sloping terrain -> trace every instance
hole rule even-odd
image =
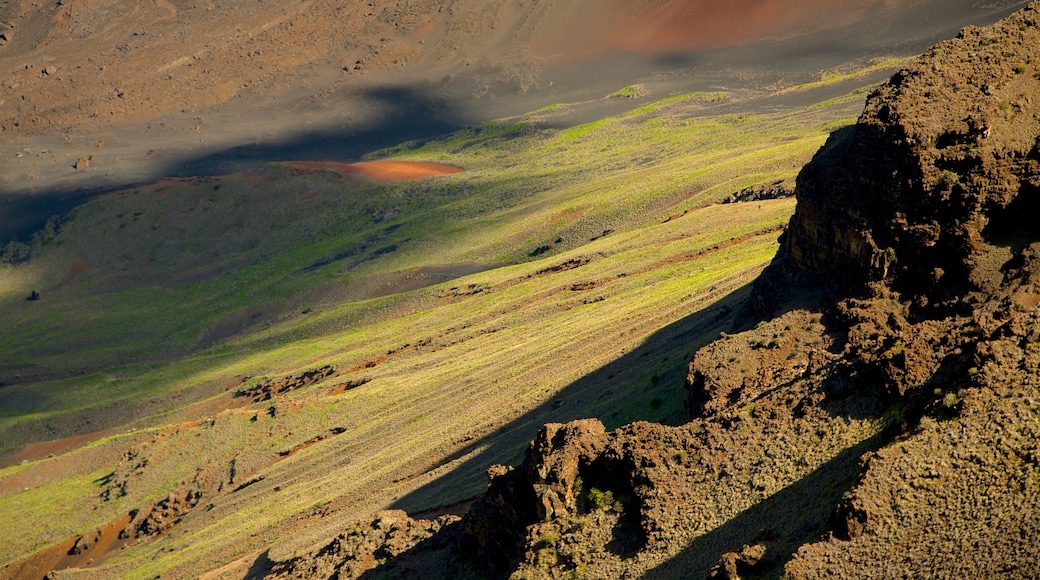
[[[15,72],[3,88],[5,115],[0,124],[6,132],[21,132],[43,127],[79,126],[93,119],[150,117],[223,103],[238,97],[254,102],[275,98],[288,89],[317,92],[341,89],[348,75],[365,75],[408,66],[412,77],[434,79],[454,72],[461,62],[486,70],[474,83],[545,83],[539,78],[540,62],[556,60],[597,60],[612,49],[670,55],[698,47],[719,47],[849,26],[876,9],[899,14],[884,1],[857,3],[854,9],[835,1],[718,4],[704,1],[561,3],[535,1],[531,7],[503,1],[483,2],[412,0],[377,3],[303,0],[275,5],[236,2],[220,5],[209,3],[74,0],[46,6],[34,0],[10,0],[3,4],[0,54],[5,72]]]
[[[715,115],[731,97],[725,94],[682,94],[606,120],[562,130],[537,128],[554,109],[485,124],[424,145],[408,144],[379,156],[465,167],[465,172],[408,181],[374,181],[335,165],[270,164],[248,173],[217,178],[173,179],[108,195],[81,206],[52,231],[41,233],[4,267],[3,314],[12,332],[4,336],[3,408],[11,410],[0,425],[7,466],[0,477],[0,510],[6,521],[33,520],[37,525],[2,544],[7,574],[73,565],[87,575],[191,577],[232,563],[228,575],[244,574],[266,550],[304,551],[358,518],[395,505],[413,512],[436,509],[459,512],[482,491],[488,464],[514,461],[540,424],[596,414],[616,426],[638,419],[679,423],[685,363],[696,346],[743,323],[732,305],[747,295],[749,283],[775,252],[777,235],[793,209],[790,198],[718,205],[736,192],[777,191],[861,105],[860,92],[819,106],[760,116]]]
[[[471,0],[322,0],[205,2],[118,0],[5,0],[0,6],[0,180],[0,242],[25,238],[52,214],[65,212],[91,194],[176,176],[193,177],[239,172],[269,161],[301,160],[346,161],[405,140],[433,137],[494,118],[520,114],[554,103],[580,103],[565,122],[571,124],[602,118],[632,107],[623,99],[601,99],[620,87],[638,84],[661,96],[682,92],[798,84],[812,78],[818,71],[910,54],[970,23],[994,20],[1020,2],[976,2],[972,0],[924,0],[909,2],[818,0],[811,1],[717,2],[707,0],[519,2]]]
[[[1009,540],[1032,532],[1032,405],[1030,392],[1001,384],[1030,384],[1034,11],[939,47],[871,98],[855,130],[866,91],[848,91],[896,62],[859,52],[806,84],[655,93],[668,84],[613,82],[587,102],[554,105],[371,152],[365,165],[348,165],[332,150],[326,158],[285,157],[219,176],[165,177],[74,202],[71,213],[5,248],[0,265],[0,577],[685,576],[857,571],[866,562],[911,554],[915,565],[963,575],[973,563],[954,551],[969,544],[1013,576],[1036,565],[1030,543]],[[33,89],[7,130],[19,170],[35,165],[41,179],[68,179],[68,194],[91,176],[118,173],[107,152],[132,152],[126,167],[163,157],[213,120],[192,105],[163,118],[185,98],[214,98],[206,113],[269,122],[256,125],[257,143],[283,133],[285,104],[299,126],[332,118],[367,98],[435,106],[437,89],[384,91],[375,87],[391,78],[415,81],[417,66],[451,80],[455,65],[476,70],[448,91],[465,90],[467,104],[551,88],[525,85],[532,57],[550,68],[621,58],[637,39],[700,22],[708,3],[604,3],[611,8],[589,22],[569,4],[264,3],[254,6],[62,2],[55,17],[38,5],[7,3],[17,16],[4,24],[15,61],[62,46],[62,59],[104,59],[105,70],[131,81],[139,63],[200,45],[211,49],[174,66],[195,69],[181,77],[198,84],[123,84],[148,97],[99,121],[88,113],[92,89],[52,100],[54,108],[31,113],[44,97],[58,94],[38,83],[62,77],[64,60],[20,87]],[[866,12],[830,20],[837,3],[814,3],[807,35],[770,19],[769,6],[732,4],[777,25],[746,18],[748,38],[819,40],[854,29]],[[284,66],[264,81],[281,88],[211,93],[215,77]],[[897,29],[930,3],[862,4]],[[482,63],[485,43],[525,36],[513,63]],[[800,175],[799,205],[777,258],[757,283],[795,209],[788,197],[795,174],[827,143]],[[605,34],[601,45],[559,46],[583,26]],[[1014,536],[969,526],[965,513],[1002,522]],[[357,59],[350,50],[371,32],[384,43]],[[945,533],[933,549],[899,527]],[[669,48],[645,42],[646,59],[673,62]],[[344,47],[323,33],[343,15]],[[262,47],[237,60],[225,58],[262,36]],[[279,57],[297,43],[307,63]],[[972,14],[992,14],[1016,3],[988,4]],[[46,119],[63,119],[70,131],[57,135]],[[995,447],[989,434],[996,425],[1009,435]],[[118,128],[146,123],[153,137]],[[307,151],[331,148],[311,134]],[[998,494],[1010,480],[1023,494]],[[986,493],[973,494],[973,482],[984,482]]]
[[[285,557],[267,566],[280,578],[371,568],[375,576],[487,574],[496,577],[794,577],[1033,577],[1040,566],[1040,551],[1033,539],[1040,524],[1040,407],[1037,403],[1038,242],[1037,213],[1040,119],[1033,104],[1040,93],[1040,76],[1032,57],[1040,47],[1040,4],[1036,3],[992,27],[966,29],[959,38],[935,46],[872,94],[856,126],[837,132],[797,177],[797,209],[773,263],[756,282],[753,303],[767,318],[746,332],[724,336],[696,352],[686,386],[686,424],[678,428],[639,422],[608,432],[596,419],[544,426],[517,467],[492,467],[489,491],[459,520],[418,523],[390,513],[400,529],[422,530],[409,543],[379,527],[362,526],[308,556]]]

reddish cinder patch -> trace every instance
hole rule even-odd
[[[24,448],[8,462],[0,467],[17,464],[23,461],[32,461],[44,458],[50,455],[58,455],[72,450],[97,440],[121,432],[119,428],[104,430],[61,439],[30,444]]]
[[[765,2],[754,0],[682,0],[655,5],[635,19],[630,20],[616,30],[612,40],[618,46],[639,52],[664,53],[700,48],[713,48],[731,46],[764,39],[794,36],[849,24],[861,18],[866,10],[877,7],[868,2],[855,5],[837,0],[776,0]]]
[[[135,539],[120,537],[120,533],[133,519],[128,513],[108,523],[98,530],[91,532],[92,539],[87,549],[78,554],[72,553],[75,545],[85,536],[75,536],[15,563],[0,571],[0,576],[11,578],[42,578],[52,571],[84,567],[100,563],[99,559],[112,551],[133,543]]]
[[[73,537],[59,544],[36,553],[3,569],[6,578],[42,578],[50,571],[58,569],[64,558],[68,557],[67,553],[75,544],[78,537]],[[69,566],[61,566],[62,569]]]
[[[343,176],[358,175],[381,181],[399,181],[454,174],[464,172],[462,168],[449,165],[429,162],[384,160],[378,161],[351,163],[299,161],[282,162],[282,165],[306,171],[333,171]]]
[[[693,50],[724,48],[765,40],[791,38],[825,30],[834,30],[855,24],[868,16],[894,18],[904,10],[922,2],[917,0],[894,3],[884,0],[865,0],[853,3],[846,0],[603,0],[592,14],[573,5],[562,5],[532,33],[531,46],[549,64],[567,64],[598,59],[617,49],[644,54],[678,54]]]

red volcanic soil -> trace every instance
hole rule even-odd
[[[44,458],[50,455],[58,455],[100,439],[120,432],[119,427],[106,430],[83,434],[66,438],[30,444],[8,461],[0,464],[0,468],[10,465],[18,464],[23,461],[32,461]]]
[[[913,0],[897,3],[884,0],[871,0],[852,2],[841,0],[674,0],[664,3],[653,3],[639,18],[617,27],[610,39],[619,47],[638,52],[662,53],[683,51],[698,48],[717,48],[738,45],[758,40],[783,38],[847,26],[860,20],[870,11],[892,12],[918,4],[920,0]]]
[[[358,175],[381,181],[400,181],[453,174],[464,172],[462,168],[438,163],[395,160],[352,163],[301,161],[281,162],[281,164],[293,168],[308,171],[333,171],[343,176]]]
[[[762,40],[787,38],[846,27],[862,20],[868,15],[891,17],[923,2],[919,0],[896,2],[888,0],[866,0],[855,2],[844,0],[651,0],[610,0],[596,3],[594,11],[578,2],[556,7],[552,18],[542,22],[531,34],[533,51],[549,58],[551,63],[594,59],[605,51],[619,49],[646,54],[680,53],[698,49],[724,48]]]
[[[0,579],[43,578],[51,571],[83,567],[98,563],[99,559],[111,552],[133,542],[135,538],[121,538],[120,533],[132,520],[131,515],[125,515],[106,524],[100,529],[91,533],[90,541],[85,544],[83,550],[75,554],[73,548],[86,537],[74,536],[61,543],[41,551],[6,568],[0,569]]]

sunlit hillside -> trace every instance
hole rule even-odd
[[[737,96],[724,93],[676,95],[600,121],[562,129],[551,128],[563,105],[475,126],[443,138],[374,153],[372,157],[451,164],[465,172],[394,183],[270,163],[245,174],[161,182],[110,194],[78,208],[55,230],[37,235],[28,255],[3,266],[0,313],[5,322],[0,446],[10,465],[0,472],[0,528],[34,520],[34,528],[1,544],[0,561],[9,563],[59,543],[67,552],[79,536],[110,523],[110,535],[156,503],[168,511],[153,535],[109,541],[126,549],[104,553],[105,540],[94,546],[85,576],[98,573],[145,578],[159,573],[191,576],[272,548],[280,554],[306,549],[356,518],[393,505],[417,514],[451,507],[481,494],[489,464],[515,462],[539,424],[594,415],[613,427],[639,419],[679,423],[687,362],[698,345],[756,322],[743,307],[748,284],[771,258],[794,203],[790,198],[720,204],[740,191],[791,188],[795,174],[833,130],[853,121],[864,92],[809,106],[759,114],[728,113]],[[85,564],[87,557],[62,556],[64,564]]]

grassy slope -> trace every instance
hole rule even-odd
[[[268,166],[250,174],[201,181],[170,181],[99,200],[78,209],[57,237],[38,247],[35,258],[0,275],[0,315],[11,329],[0,338],[0,373],[13,383],[0,390],[0,450],[9,453],[25,442],[119,425],[137,428],[71,453],[0,470],[0,529],[31,519],[37,529],[0,544],[0,564],[93,527],[199,479],[200,470],[226,478],[229,470],[263,476],[263,481],[232,494],[225,490],[206,499],[214,507],[194,512],[171,533],[113,556],[111,572],[145,578],[168,569],[187,576],[276,543],[289,553],[338,531],[349,519],[392,504],[419,510],[470,497],[481,490],[487,464],[514,460],[539,423],[599,415],[612,426],[638,419],[678,421],[685,362],[695,348],[737,322],[724,296],[740,290],[770,260],[779,228],[793,210],[793,200],[719,206],[710,204],[745,186],[793,176],[832,131],[860,107],[857,95],[803,110],[758,116],[705,116],[719,94],[669,98],[629,114],[561,131],[550,129],[552,110],[485,124],[417,148],[409,144],[381,154],[461,165],[466,174],[399,184],[377,184]],[[274,377],[329,363],[345,374],[274,401],[275,412],[223,412],[201,425],[161,430],[221,406],[235,377]],[[420,266],[461,263],[499,267],[427,288],[382,297],[377,287],[389,274]],[[127,495],[105,503],[97,498],[110,471],[128,479]],[[130,445],[150,459],[146,467],[126,475],[118,456]],[[335,427],[346,430],[282,459],[278,454]],[[369,379],[362,387],[329,397],[327,386],[352,378]],[[33,287],[41,290],[43,301],[23,301]],[[583,265],[556,273],[544,270],[567,263]],[[213,395],[212,404],[188,405]]]

